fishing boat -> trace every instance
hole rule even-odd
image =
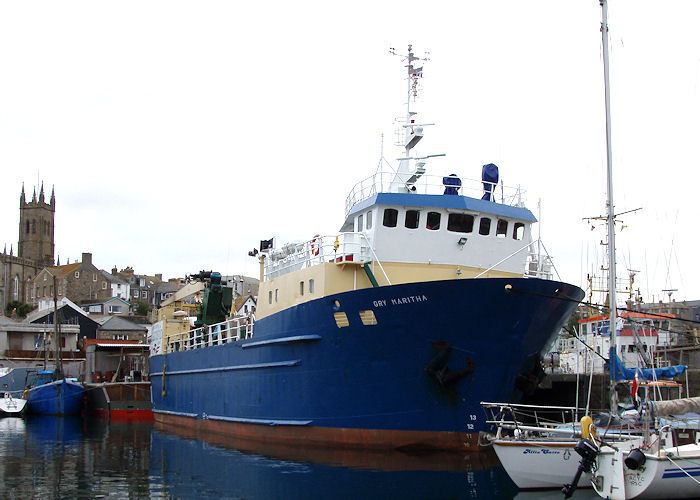
[[[27,391],[28,408],[30,413],[42,415],[73,416],[80,415],[83,403],[83,387],[76,378],[69,378],[57,377],[54,370],[40,370],[36,375]]]
[[[83,402],[83,387],[76,378],[65,377],[62,364],[60,317],[56,295],[54,295],[54,325],[55,369],[45,369],[37,372],[29,383],[26,392],[29,413],[41,415],[74,416],[81,414]],[[54,275],[54,292],[58,289]],[[47,361],[45,344],[44,348],[46,365]]]
[[[85,343],[86,359],[83,378],[90,381],[83,384],[85,390],[86,414],[110,421],[153,421],[150,393],[150,382],[143,380],[147,359],[148,345],[128,340],[113,340],[87,339]]]
[[[159,424],[203,429],[260,441],[323,447],[402,449],[478,450],[478,433],[486,428],[480,402],[486,400],[515,400],[537,381],[541,350],[552,340],[585,293],[578,287],[552,279],[552,262],[532,237],[533,214],[523,204],[523,192],[500,184],[497,165],[480,166],[482,176],[472,181],[451,169],[437,176],[428,173],[427,161],[442,154],[415,154],[411,151],[424,137],[428,124],[420,123],[411,107],[423,75],[423,60],[410,49],[402,56],[407,72],[407,101],[398,166],[390,172],[379,171],[350,189],[339,234],[316,234],[307,240],[277,245],[274,239],[261,241],[260,248],[250,252],[260,260],[260,291],[254,318],[227,318],[219,273],[201,274],[206,287],[200,315],[192,330],[152,337],[150,373],[154,418]]]
[[[0,392],[0,417],[7,416],[22,416],[24,413],[27,400],[12,394],[9,390],[4,392]]]

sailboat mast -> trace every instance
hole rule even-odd
[[[615,413],[617,406],[617,400],[614,388],[615,365],[612,354],[616,354],[616,277],[615,254],[615,222],[613,196],[612,158],[611,145],[611,122],[609,68],[607,11],[607,0],[600,0],[602,12],[602,20],[601,24],[605,93],[606,144],[607,158],[607,212],[609,273],[608,278],[609,312],[610,354],[611,358],[609,362],[611,382],[610,391],[610,399],[611,411]]]
[[[53,283],[54,321],[54,331],[55,353],[55,363],[56,365],[54,373],[54,379],[57,380],[63,377],[62,370],[61,347],[60,331],[57,304],[57,285],[56,276],[53,276]]]

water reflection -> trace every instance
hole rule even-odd
[[[102,496],[112,496],[122,498],[149,498],[148,466],[151,425],[145,428],[127,424],[111,425],[95,420],[84,421],[77,417],[30,416],[25,420],[14,418],[0,418],[0,498],[94,498]],[[6,432],[5,427],[10,427],[13,432]]]
[[[163,429],[156,424],[151,443],[151,477],[159,476],[163,478],[162,494],[170,498],[286,498],[348,499],[367,498],[449,498],[510,499],[518,492],[498,463],[497,459],[492,452],[465,455],[449,454],[414,455],[401,453],[307,450],[302,447],[284,447],[265,445],[230,439],[219,435],[197,435],[183,430]]]
[[[32,416],[24,420],[16,418],[0,418],[0,498],[172,498],[184,499],[217,498],[276,499],[314,498],[323,499],[401,498],[512,499],[518,492],[498,463],[494,453],[483,453],[460,456],[452,454],[362,453],[358,452],[306,450],[302,447],[282,448],[230,440],[218,435],[201,436],[154,427],[152,423],[108,423],[98,420]]]

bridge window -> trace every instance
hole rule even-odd
[[[448,231],[464,233],[470,233],[473,231],[474,219],[473,215],[465,214],[453,213],[448,215],[448,225],[447,227]]]
[[[508,225],[508,221],[502,219],[498,219],[496,232],[496,236],[499,238],[505,238],[507,234]]]
[[[313,279],[309,279],[309,293],[312,294],[314,293],[314,279],[312,278]]]
[[[268,300],[269,304],[272,304],[272,295],[273,293],[270,289],[268,296]]]
[[[302,296],[304,295],[304,281],[300,281],[299,283],[300,287],[299,289],[301,297]]]
[[[522,240],[524,236],[524,224],[517,221],[514,225],[513,235],[513,239],[518,240]]]
[[[420,212],[416,210],[407,210],[405,216],[405,227],[411,229],[415,229],[419,227],[419,218]]]
[[[361,232],[363,229],[363,215],[359,215],[357,219],[357,232]]]
[[[440,227],[441,214],[438,212],[428,212],[427,215],[426,228],[430,230],[438,230]]]
[[[481,235],[489,235],[491,226],[491,219],[486,217],[482,217],[480,220],[479,233]]]
[[[372,228],[372,211],[368,211],[366,215],[366,229],[368,229],[368,230]]]
[[[384,210],[383,223],[384,227],[397,227],[398,212],[396,209],[388,208]]]

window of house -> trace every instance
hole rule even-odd
[[[94,272],[93,274],[93,278],[92,276],[94,282],[98,281],[97,280],[97,276]]]
[[[145,286],[145,278],[140,278],[139,282],[141,287]]]
[[[108,307],[109,313],[117,313],[121,312],[121,306],[119,305],[109,305]]]
[[[508,221],[503,219],[498,219],[497,223],[496,236],[499,238],[505,238],[507,234],[508,225]]]
[[[398,215],[398,210],[390,208],[384,209],[383,224],[386,227],[396,227],[397,223]]]
[[[457,213],[453,213],[448,215],[448,224],[447,229],[452,232],[469,233],[473,231],[474,220],[474,216],[469,214]]]
[[[31,222],[32,230],[32,234],[35,234],[36,232],[36,220],[34,219],[32,219],[32,224]]]
[[[47,281],[47,274],[44,274],[43,277],[43,281]]]
[[[60,284],[57,288],[57,293],[58,295],[62,295],[62,287]]]
[[[524,224],[519,222],[514,223],[513,235],[513,239],[518,240],[522,240],[524,236]]]
[[[420,212],[417,210],[407,210],[405,214],[405,227],[411,229],[415,229],[419,227],[419,220]]]
[[[363,229],[363,215],[359,215],[357,218],[357,232],[361,232]]]
[[[107,289],[107,283],[108,282],[104,281],[102,283],[102,287],[103,291],[105,289]]]
[[[134,298],[138,298],[139,296],[139,290],[134,290],[133,293]]]
[[[314,293],[314,279],[309,279],[309,293],[312,294]]]
[[[30,223],[28,219],[26,222],[26,234],[29,234],[30,232]]]
[[[372,211],[368,211],[366,215],[366,229],[368,229],[368,230],[372,228]]]
[[[141,297],[143,298],[147,298],[148,296],[148,292],[145,290],[144,289],[141,293]]]
[[[482,217],[480,220],[479,230],[479,234],[482,235],[489,235],[491,226],[491,219],[486,217]]]
[[[113,336],[113,340],[128,340],[128,336],[125,334],[114,334]]]
[[[80,271],[75,271],[74,276],[77,279],[81,278],[80,277]]]
[[[437,230],[440,228],[441,214],[438,212],[427,212],[426,228],[429,230]]]

